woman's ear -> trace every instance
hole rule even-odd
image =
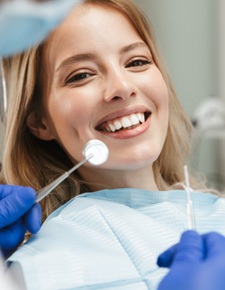
[[[48,123],[42,120],[42,119],[38,117],[35,111],[32,111],[29,115],[27,119],[27,125],[33,135],[42,140],[49,141],[54,139],[54,137],[50,129],[47,124]]]

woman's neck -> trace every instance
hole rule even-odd
[[[131,170],[127,171],[123,170],[109,170],[105,169],[104,172],[96,168],[94,176],[93,172],[85,171],[85,176],[85,180],[88,180],[89,188],[93,191],[99,190],[107,188],[107,189],[120,188],[137,188],[147,190],[158,190],[158,186],[156,184],[153,172],[151,168],[143,168],[136,170]],[[80,174],[84,176],[84,175],[82,173]]]

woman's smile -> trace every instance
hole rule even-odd
[[[121,110],[122,111],[115,112],[103,118],[96,127],[96,131],[97,130],[106,134],[114,138],[122,138],[120,139],[130,138],[140,134],[144,132],[148,128],[149,124],[149,118],[152,112],[147,110],[134,108],[131,110],[127,110],[125,111],[129,111],[126,113],[124,113],[125,110]],[[148,119],[148,124],[147,122]]]

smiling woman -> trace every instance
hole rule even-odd
[[[84,1],[84,3],[73,10],[67,18],[48,38],[41,46],[34,48],[23,54],[4,60],[8,89],[9,101],[7,140],[3,163],[3,171],[4,181],[8,183],[28,184],[38,190],[65,170],[81,160],[83,145],[92,138],[103,140],[110,149],[109,161],[97,169],[85,164],[76,175],[67,180],[69,190],[63,184],[43,203],[45,217],[55,208],[79,193],[99,189],[115,187],[115,178],[117,177],[116,187],[133,187],[147,189],[167,189],[173,184],[183,179],[183,166],[189,153],[189,144],[191,132],[191,124],[182,109],[161,60],[151,31],[143,15],[128,1]],[[17,78],[17,73],[21,78]]]
[[[8,96],[8,104],[6,138],[2,169],[2,182],[9,184],[18,184],[30,186],[37,191],[82,160],[82,149],[89,140],[96,139],[103,141],[109,149],[108,161],[98,167],[86,163],[75,172],[62,184],[41,202],[44,215],[43,221],[49,216],[38,235],[34,236],[11,257],[10,261],[19,262],[24,273],[25,283],[28,289],[82,289],[78,287],[91,287],[97,289],[155,289],[160,277],[165,273],[161,269],[156,269],[155,260],[158,254],[172,242],[175,242],[186,226],[186,191],[172,190],[183,178],[183,166],[187,163],[192,127],[180,104],[158,52],[152,31],[142,12],[128,0],[87,0],[74,8],[61,25],[56,28],[42,44],[14,57],[4,59],[4,66]],[[205,204],[210,203],[213,198],[210,194],[196,193],[196,206],[201,214],[202,208],[199,199],[205,197]],[[217,229],[208,213],[208,222],[200,225],[200,230]],[[190,177],[191,186],[199,189],[200,185],[194,175]]]

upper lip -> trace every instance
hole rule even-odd
[[[96,129],[102,125],[104,123],[108,121],[114,120],[114,119],[118,118],[132,114],[137,113],[141,113],[150,112],[151,114],[151,110],[150,110],[143,106],[135,106],[137,107],[128,108],[124,108],[116,111],[109,114],[108,114],[102,118],[98,121],[95,127]]]

